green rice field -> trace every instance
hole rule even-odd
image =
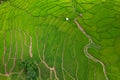
[[[120,0],[0,0],[0,80],[120,80],[120,22]]]

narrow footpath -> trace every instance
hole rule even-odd
[[[106,79],[106,80],[110,80],[109,79],[107,75],[104,63],[90,54],[88,51],[89,46],[93,43],[94,43],[90,35],[85,32],[85,31],[77,20],[80,16],[79,16],[75,18],[74,21],[74,22],[83,34],[89,39],[89,43],[88,44],[84,46],[84,53],[87,58],[94,61],[95,62],[99,62],[102,66],[104,75]]]

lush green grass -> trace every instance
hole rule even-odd
[[[7,80],[9,78],[2,76],[0,76],[0,79],[3,80]]]
[[[89,51],[92,55],[99,59],[105,64],[108,76],[110,80],[120,80],[119,74],[120,68],[119,59],[120,53],[119,55],[120,45],[120,36],[119,32],[120,30],[119,26],[120,16],[119,12],[120,2],[115,0],[114,3],[109,0],[73,0],[75,1],[69,0],[57,0],[59,1],[53,0],[11,0],[0,4],[0,62],[0,73],[5,74],[5,69],[4,65],[7,64],[6,68],[8,73],[12,73],[16,72],[21,75],[15,74],[9,76],[9,80],[15,80],[24,79],[25,75],[19,73],[24,73],[19,67],[19,63],[23,60],[30,58],[30,42],[32,37],[32,52],[33,58],[36,62],[40,69],[41,75],[39,74],[43,80],[50,79],[50,70],[46,67],[44,63],[41,62],[40,58],[46,62],[48,66],[52,68],[53,66],[56,71],[56,76],[61,80],[74,80],[72,79],[79,80],[106,80],[101,65],[90,60],[86,57],[83,51],[86,44],[88,44],[88,39],[78,28],[74,22],[74,20],[81,12],[83,16],[78,19],[81,25],[85,30],[92,38],[95,44],[90,46]],[[52,71],[52,80],[56,79],[55,78],[54,71]],[[70,20],[66,21],[65,17],[66,19],[67,16]],[[4,46],[6,49],[4,56]],[[14,58],[16,58],[15,63],[15,67],[14,64]],[[4,63],[2,62],[4,58]],[[1,80],[6,80],[5,78]],[[40,80],[40,78],[37,79]],[[5,46],[4,45],[5,42]]]

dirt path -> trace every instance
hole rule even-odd
[[[9,61],[9,60],[11,56],[12,52],[12,31],[10,31],[10,48],[9,55],[7,63],[8,65]]]
[[[109,79],[107,75],[104,63],[90,54],[88,51],[89,46],[93,43],[94,43],[90,35],[85,32],[85,31],[77,20],[77,18],[80,18],[78,17],[74,19],[74,21],[77,26],[84,35],[89,39],[89,43],[88,44],[84,46],[84,53],[87,58],[93,60],[95,62],[99,62],[102,66],[104,75],[106,79],[106,80],[110,80]]]
[[[6,34],[4,34],[4,48],[3,57],[2,55],[3,64],[5,64],[5,57],[4,59],[6,52],[6,36],[5,38]]]
[[[10,72],[11,74],[14,69],[16,65],[16,59],[18,58],[16,58],[18,51],[18,44],[16,40],[15,45],[15,52],[13,61],[13,65],[10,70]],[[14,31],[15,35],[15,40],[17,38],[16,31]]]
[[[59,78],[57,76],[56,70],[54,66],[52,67],[48,67],[50,66],[46,63],[45,59],[45,55],[44,55],[46,47],[46,41],[45,41],[42,54],[43,54],[42,57],[41,57],[38,45],[38,40],[39,42],[38,37],[38,35],[36,33],[37,46],[37,52],[38,50],[40,60],[42,64],[44,64],[47,69],[49,69],[50,73],[50,75],[49,79],[52,80],[52,75],[54,72],[55,80],[59,80]],[[46,39],[47,41],[47,38]],[[38,64],[37,63],[37,65],[38,65]],[[40,69],[39,68],[39,70],[40,70]]]
[[[24,32],[24,38],[25,36],[24,42],[25,46],[29,48],[29,53],[31,59],[33,57],[32,50],[32,36],[27,33]],[[28,35],[29,36],[30,40],[30,42],[28,46],[26,37]],[[27,35],[26,35],[26,34],[27,34]]]
[[[23,61],[23,55],[24,51],[23,47],[23,43],[21,42],[21,61]],[[22,41],[23,40],[22,35],[20,30],[19,31],[20,40]]]
[[[32,37],[30,35],[30,44],[29,49],[30,57],[32,58],[33,57],[32,50]]]
[[[73,51],[72,49],[74,55],[73,56],[74,59],[76,64],[76,80],[78,80],[78,60],[76,58],[76,52],[74,48],[75,48],[74,45],[74,43],[72,47]],[[74,40],[74,42],[75,42],[75,41]]]
[[[65,47],[66,37],[64,40],[62,53],[62,61],[61,66],[63,77],[64,80],[65,80],[65,76],[64,69],[64,55]]]

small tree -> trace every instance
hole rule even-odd
[[[36,65],[34,60],[30,59],[28,59],[22,62],[21,63],[21,68],[23,68],[26,75],[26,79],[29,80],[36,80],[38,76],[39,72],[38,74],[38,69]]]

